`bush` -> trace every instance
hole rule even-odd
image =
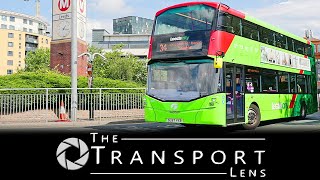
[[[0,76],[0,89],[17,88],[71,88],[71,80],[70,76],[61,74],[54,71],[50,71],[44,70],[46,71],[28,72],[20,72],[12,75]],[[143,85],[133,82],[128,81],[112,80],[111,79],[96,77],[93,81],[93,87],[96,88],[139,88],[143,87]],[[88,79],[85,77],[78,77],[78,88],[88,88]],[[1,94],[20,93],[26,94],[27,93],[36,93],[33,91],[14,92],[12,91],[0,91]],[[67,90],[61,90],[57,92],[65,93]],[[115,90],[112,92],[124,92],[119,90]]]

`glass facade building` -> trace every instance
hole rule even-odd
[[[153,23],[154,21],[150,19],[134,16],[127,16],[129,17],[125,17],[114,19],[113,20],[113,33],[116,34],[151,34],[152,32]]]

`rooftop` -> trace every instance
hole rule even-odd
[[[1,10],[0,11],[0,15],[6,15],[18,17],[23,18],[31,19],[35,21],[40,22],[48,26],[49,26],[49,23],[46,22],[40,18],[33,16],[24,14],[11,11]]]

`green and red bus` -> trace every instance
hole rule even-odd
[[[254,129],[263,121],[286,118],[297,117],[304,118],[308,115],[317,111],[316,84],[316,68],[313,44],[305,39],[275,27],[229,7],[225,4],[213,2],[189,2],[176,5],[160,10],[156,14],[149,50],[147,93],[145,99],[145,121],[152,122],[180,123],[186,126],[199,125],[215,125],[223,127],[242,124],[247,129]]]

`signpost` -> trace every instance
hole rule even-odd
[[[71,95],[71,117],[72,121],[76,121],[77,109],[77,88],[78,64],[81,69],[83,66],[83,61],[78,60],[78,52],[83,52],[83,49],[87,49],[86,38],[86,0],[52,0],[52,10],[53,14],[52,21],[52,32],[51,55],[51,67],[55,68],[58,64],[62,72],[67,73],[71,73],[71,86],[72,90]],[[62,56],[57,56],[56,54],[60,54]],[[71,66],[71,69],[66,68],[69,67]]]

